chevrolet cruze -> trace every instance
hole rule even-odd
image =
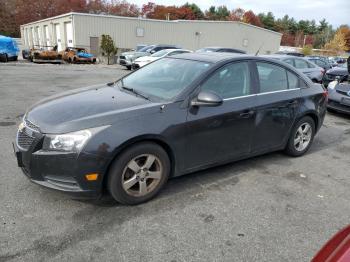
[[[222,53],[191,53],[160,59],[114,82],[71,91],[41,101],[27,111],[19,127],[14,147],[19,166],[31,181],[40,185],[69,193],[77,197],[96,198],[106,191],[122,204],[138,204],[153,198],[164,186],[169,178],[214,166],[282,149],[291,156],[302,156],[310,147],[315,135],[322,125],[326,110],[327,93],[321,85],[312,83],[310,79],[286,63],[263,57]]]

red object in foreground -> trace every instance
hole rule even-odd
[[[312,260],[311,262],[350,262],[350,225],[340,231],[329,240],[322,248]]]

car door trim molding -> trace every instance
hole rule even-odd
[[[267,94],[278,93],[292,91],[301,90],[301,88],[291,88],[293,89],[289,89],[274,91],[259,93],[257,94],[258,96]]]
[[[235,97],[222,99],[224,100],[223,101],[233,100],[243,98],[256,96],[258,94],[251,94],[249,95]]]

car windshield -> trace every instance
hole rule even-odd
[[[151,55],[151,57],[161,57],[166,55],[169,51],[165,50],[160,50],[162,51],[159,51]]]
[[[147,50],[149,50],[153,48],[155,46],[153,45],[149,46],[146,46],[140,49],[139,52],[147,52]]]
[[[146,96],[162,100],[170,100],[175,97],[196,79],[200,75],[210,67],[210,63],[183,59],[163,58],[140,69],[122,79],[122,83],[126,88],[131,89]]]

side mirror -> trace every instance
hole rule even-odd
[[[154,50],[151,50],[150,53],[153,54],[157,51]]]
[[[191,106],[206,106],[213,107],[221,105],[223,102],[223,100],[220,96],[213,92],[207,91],[201,91],[196,98],[194,98],[191,102]]]

